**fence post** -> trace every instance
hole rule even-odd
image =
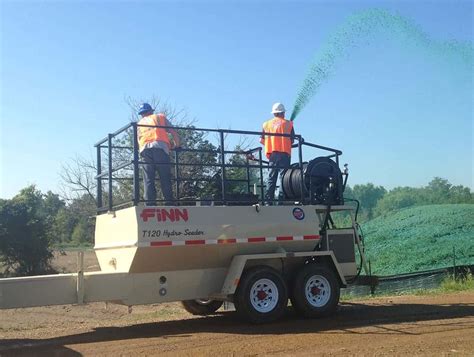
[[[457,280],[456,265],[456,259],[455,246],[453,246],[453,274],[455,282]]]
[[[76,283],[77,303],[80,305],[84,304],[84,251],[79,251],[77,255],[77,279]]]

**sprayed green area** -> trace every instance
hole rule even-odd
[[[456,252],[456,265],[474,264],[474,204],[446,204],[440,205],[421,206],[405,209],[378,217],[362,225],[365,234],[367,254],[372,266],[372,272],[377,275],[390,275],[427,270],[445,267],[453,265],[453,245]]]
[[[387,35],[389,39],[397,41],[402,46],[415,46],[424,51],[425,55],[452,59],[461,59],[468,70],[472,71],[474,48],[472,43],[463,43],[456,41],[440,41],[432,39],[413,22],[405,17],[379,9],[369,9],[350,16],[343,24],[326,42],[317,53],[310,67],[309,72],[298,92],[293,111],[291,115],[291,120],[295,119],[300,112],[318,91],[322,84],[329,79],[342,59],[347,58],[350,53],[351,49],[378,41],[381,35]]]

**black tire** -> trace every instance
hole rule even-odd
[[[340,294],[340,284],[333,270],[325,266],[314,264],[308,264],[301,269],[296,275],[292,291],[291,301],[294,308],[298,313],[305,317],[311,318],[328,316],[334,313],[338,306]]]
[[[259,266],[246,271],[241,278],[234,297],[234,303],[236,310],[242,319],[256,324],[267,323],[277,320],[284,314],[288,301],[288,294],[285,282],[279,272],[269,267]]]
[[[214,313],[222,306],[223,302],[215,300],[203,300],[197,299],[199,300],[190,300],[182,301],[183,306],[186,311],[194,315],[206,316]]]

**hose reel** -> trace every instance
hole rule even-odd
[[[292,165],[282,173],[281,180],[281,186],[286,199],[290,199],[301,200],[302,193],[305,200],[312,204],[337,205],[341,205],[344,203],[343,196],[344,186],[342,174],[336,162],[327,157],[318,157],[310,161],[303,163],[303,169],[301,170],[298,163]]]

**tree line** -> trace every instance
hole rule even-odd
[[[385,214],[401,209],[416,206],[437,204],[474,203],[474,195],[469,188],[461,185],[453,185],[446,179],[435,177],[426,186],[420,187],[396,187],[390,190],[386,190],[383,186],[377,186],[371,183],[346,187],[344,198],[353,198],[360,201],[360,210],[359,221],[363,222]]]

